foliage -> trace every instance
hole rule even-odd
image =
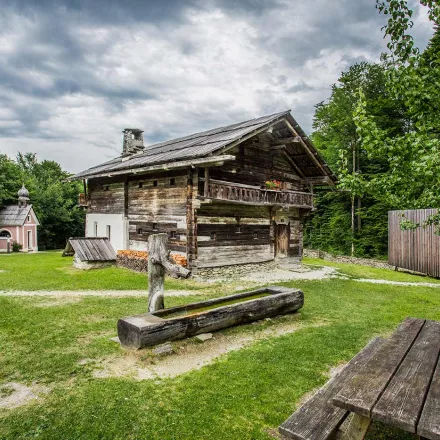
[[[405,1],[389,0],[385,2],[378,1],[378,10],[391,16],[385,28],[385,35],[391,39],[388,44],[389,52],[383,56],[387,77],[387,88],[392,98],[404,102],[406,114],[406,123],[403,132],[391,135],[379,125],[367,107],[365,95],[362,91],[355,113],[355,120],[360,140],[370,159],[374,160],[379,157],[386,158],[389,168],[387,173],[371,177],[367,182],[369,189],[377,198],[388,202],[398,209],[407,209],[437,207],[440,203],[440,111],[439,98],[440,76],[440,49],[438,28],[427,49],[422,53],[415,47],[413,39],[409,32],[413,24],[411,20],[412,12]],[[436,3],[427,1],[421,4],[428,6],[431,21],[437,25],[440,17],[440,10]]]
[[[392,100],[386,90],[386,78],[384,66],[376,64],[360,63],[354,65],[338,79],[338,83],[333,85],[331,95],[327,102],[318,103],[315,110],[313,141],[338,176],[340,183],[336,191],[325,193],[317,192],[317,210],[306,224],[305,245],[321,249],[338,254],[349,254],[354,243],[355,255],[381,257],[387,253],[387,212],[392,206],[388,203],[379,201],[371,194],[366,184],[367,176],[381,175],[387,172],[388,165],[385,157],[369,158],[360,141],[354,116],[359,97],[359,90],[363,88],[368,111],[372,114],[379,125],[391,135],[401,132],[405,123],[403,106],[401,102]],[[351,224],[351,210],[354,205],[357,225]],[[353,235],[351,228],[356,225]]]
[[[11,160],[5,155],[0,155],[0,206],[17,202],[17,192],[24,182],[30,193],[30,201],[41,224],[38,228],[38,242],[40,250],[53,249],[64,247],[68,236],[84,236],[84,212],[77,207],[77,200],[81,187],[79,183],[65,181],[71,175],[63,170],[58,163],[46,160],[39,162],[33,153],[19,154],[16,161]]]
[[[46,384],[52,391],[33,404],[0,413],[0,438],[9,440],[29,438],[54,439],[166,439],[271,440],[276,427],[289,416],[303,396],[326,383],[330,369],[347,361],[375,336],[386,336],[407,316],[440,319],[440,297],[434,288],[369,284],[348,280],[331,279],[324,281],[297,281],[285,284],[303,289],[307,296],[307,303],[299,313],[253,324],[224,330],[206,345],[197,345],[196,353],[209,351],[218,342],[255,335],[255,342],[242,349],[233,351],[208,365],[174,378],[145,380],[137,380],[137,369],[130,369],[134,358],[143,371],[161,361],[148,350],[140,350],[135,353],[123,350],[108,339],[115,335],[117,318],[138,313],[145,308],[145,297],[63,297],[57,298],[0,296],[1,328],[0,387],[9,382]],[[367,436],[369,440],[414,438],[400,431],[374,424]],[[195,343],[189,340],[173,343],[176,352],[170,360],[184,361],[179,353],[188,353]],[[94,377],[107,365],[121,366],[120,377]],[[194,297],[168,297],[169,306],[183,305],[201,299]],[[381,279],[395,272],[377,269],[376,276]],[[262,338],[264,328],[282,336]],[[361,278],[365,277],[363,271],[373,269],[360,267],[357,272]],[[38,261],[37,255],[30,255],[32,261]],[[285,332],[287,325],[296,331]],[[231,423],[225,430],[225,419]],[[57,261],[66,261],[53,254]],[[105,276],[98,279],[105,284]],[[46,274],[54,269],[48,266]]]
[[[327,226],[344,217],[338,228],[344,229],[345,241],[328,231],[328,236],[316,244],[322,249],[337,253],[349,253],[347,240],[352,242],[357,256],[378,256],[386,254],[387,210],[434,208],[440,205],[440,34],[438,26],[425,52],[419,52],[410,33],[413,23],[411,19],[413,13],[406,1],[397,0],[378,1],[377,6],[380,12],[390,17],[383,31],[388,39],[388,52],[382,55],[382,65],[359,64],[351,67],[332,88],[332,93],[328,102],[316,105],[313,140],[339,176],[339,189],[343,195],[331,198],[322,195],[318,200],[318,211],[310,222]],[[436,27],[439,23],[440,8],[435,1],[421,1],[428,9],[430,19]],[[430,217],[424,225],[410,225],[402,218],[401,226],[405,229],[440,223],[440,215]],[[350,209],[356,208],[357,222],[348,223]],[[312,239],[306,234],[306,246]]]
[[[13,241],[12,246],[12,251],[14,252],[18,252],[22,250],[23,246],[23,245],[15,241]]]

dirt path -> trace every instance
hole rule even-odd
[[[403,282],[386,280],[366,279],[351,279],[354,281],[365,283],[380,284],[384,284],[400,286],[410,286],[421,287],[440,288],[440,284],[424,282]]]
[[[29,296],[52,297],[58,298],[69,297],[95,296],[110,297],[143,297],[147,296],[147,290],[96,290],[74,291],[65,290],[67,291],[0,291],[0,296]],[[204,294],[204,292],[199,290],[169,290],[165,291],[165,296],[191,296]]]
[[[124,356],[96,361],[92,360],[83,360],[82,363],[89,361],[96,365],[96,369],[93,374],[96,378],[121,377],[128,377],[138,380],[175,377],[190,371],[198,369],[213,362],[217,358],[232,351],[241,349],[258,341],[291,333],[306,327],[304,326],[295,322],[280,322],[254,332],[248,331],[241,333],[235,333],[226,335],[220,332],[214,333],[213,338],[201,343],[195,342],[194,339],[188,340],[181,345],[175,344],[175,352],[169,355],[155,357],[149,362],[143,361],[140,352],[127,351]],[[326,325],[326,323],[316,322],[307,327],[314,327]],[[263,321],[254,323],[262,326]]]

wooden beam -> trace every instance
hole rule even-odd
[[[328,175],[328,173],[315,155],[309,148],[304,141],[298,134],[294,128],[292,126],[286,118],[285,121],[286,125],[295,137],[299,138],[299,140],[306,152],[312,160],[317,167],[322,171],[324,175]]]
[[[206,197],[208,196],[209,188],[209,168],[206,167],[204,171],[204,196]]]
[[[345,432],[342,436],[341,440],[363,440],[366,434],[371,423],[371,419],[357,414],[354,414]]]
[[[219,156],[213,156],[204,158],[187,160],[183,161],[178,161],[143,167],[113,171],[110,171],[87,175],[69,177],[67,180],[72,181],[87,178],[110,177],[127,174],[144,174],[164,170],[176,169],[207,165],[212,166],[219,166],[223,165],[225,161],[230,161],[235,160],[235,155],[221,155]]]
[[[300,136],[296,136],[292,137],[288,137],[276,139],[271,144],[271,146],[294,143],[300,143],[301,141],[301,140]]]
[[[332,179],[328,176],[318,176],[316,177],[305,177],[302,179],[303,183],[308,183],[314,185],[328,185],[333,186],[335,185]]]
[[[295,169],[299,175],[300,177],[304,177],[304,175],[302,171],[296,164],[289,154],[284,150],[284,152],[283,150],[284,156],[288,161]]]

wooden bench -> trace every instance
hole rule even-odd
[[[279,432],[284,436],[290,439],[303,440],[323,440],[335,438],[339,428],[346,418],[350,411],[338,407],[333,404],[332,400],[349,381],[377,351],[384,341],[381,337],[374,339],[344,367],[344,369],[333,378],[310,399],[293,414],[283,423],[279,427]]]
[[[334,439],[341,425],[350,413],[354,413],[347,428],[341,437],[345,440],[363,440],[372,420],[376,420],[431,440],[440,440],[440,322],[407,317],[390,337],[384,340],[375,339],[363,350],[332,380],[279,427],[279,431],[286,437],[301,440],[317,440]]]

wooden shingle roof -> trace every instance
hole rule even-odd
[[[102,164],[91,168],[75,175],[72,179],[76,179],[87,178],[99,174],[127,169],[139,168],[148,165],[164,163],[188,159],[204,157],[239,139],[249,133],[272,123],[290,113],[290,111],[282,112],[210,130],[163,142],[145,147],[143,151],[128,157],[118,157]]]
[[[72,176],[69,180],[74,180],[123,174],[129,174],[144,170],[147,168],[156,170],[174,163],[186,163],[187,160],[196,164],[208,159],[213,161],[217,158],[224,160],[232,160],[235,156],[227,155],[226,150],[256,133],[260,132],[284,120],[289,120],[303,140],[305,146],[320,164],[323,174],[335,181],[336,177],[319,154],[308,137],[290,114],[290,110],[281,112],[242,122],[197,133],[148,146],[141,151],[128,156],[120,156],[104,163],[93,167]]]
[[[75,254],[80,261],[89,261],[93,262],[100,261],[116,261],[116,253],[109,240],[107,237],[73,237],[68,240],[66,247],[62,256],[66,256]]]

